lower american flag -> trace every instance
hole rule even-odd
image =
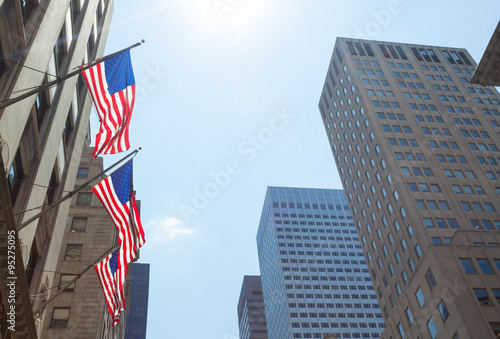
[[[95,266],[95,268],[101,284],[110,315],[113,320],[113,326],[119,322],[118,316],[125,308],[125,300],[123,291],[126,275],[127,265],[120,268],[117,267],[118,255],[119,249],[117,249]]]
[[[118,256],[118,268],[124,267],[136,257],[138,250],[145,242],[144,231],[140,220],[133,189],[133,162],[130,160],[100,183],[93,188],[93,190],[104,206],[112,219],[118,231],[118,242],[120,246]]]
[[[86,82],[96,108],[101,124],[100,128],[96,136],[96,143],[93,158],[100,154],[112,154],[126,151],[130,147],[129,142],[129,125],[134,104],[135,98],[135,80],[131,63],[130,55],[130,51],[128,50],[117,55],[82,72],[82,75]]]

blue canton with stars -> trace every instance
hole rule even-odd
[[[111,179],[113,187],[118,198],[121,204],[124,205],[131,200],[132,188],[133,181],[132,177],[133,163],[131,159],[127,163],[111,174]]]
[[[109,261],[109,264],[112,275],[114,275],[117,269],[118,254],[119,248],[114,251],[113,252]]]
[[[129,86],[135,85],[135,80],[132,68],[130,56],[130,51],[128,50],[120,54],[105,61],[104,63],[105,75],[108,86],[108,91],[110,95],[112,95],[123,90]]]

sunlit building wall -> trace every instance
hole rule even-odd
[[[466,49],[459,48],[337,38],[319,104],[322,118],[368,264],[386,324],[383,338],[495,338],[500,332],[500,209],[500,96],[495,88],[469,84],[477,65]]]

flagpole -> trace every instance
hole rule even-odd
[[[92,182],[102,176],[103,174],[112,169],[125,160],[133,155],[137,154],[142,148],[139,148],[135,150],[115,163],[98,174],[81,185],[76,189],[70,192],[66,195],[29,219],[20,225],[16,230],[19,231],[30,224],[48,211],[57,206],[77,193],[87,186]]]
[[[4,102],[0,103],[0,110],[11,105],[31,96],[46,90],[51,87],[59,84],[67,79],[79,74],[94,66],[107,60],[126,51],[139,46],[146,42],[142,39],[141,41],[124,49],[106,56],[78,69],[63,76],[57,78],[57,79],[47,83],[40,86],[17,97],[7,100]]]
[[[70,285],[83,276],[87,271],[93,267],[104,258],[110,254],[113,251],[118,248],[118,244],[116,244],[108,250],[95,261],[89,265],[83,270],[79,273],[77,274],[75,278],[68,282],[55,293],[52,297],[47,300],[32,313],[36,315],[37,317],[37,313],[51,302],[58,296],[67,289]]]

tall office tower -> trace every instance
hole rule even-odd
[[[59,283],[54,274],[61,249],[61,245],[70,205],[69,200],[44,214],[21,229],[23,224],[42,209],[73,189],[80,160],[81,150],[88,135],[89,119],[92,103],[82,80],[78,77],[70,78],[57,86],[49,88],[9,106],[3,107],[9,100],[47,83],[87,62],[102,56],[113,11],[113,0],[106,0],[36,1],[0,1],[0,107],[0,206],[2,210],[0,224],[0,248],[7,248],[7,231],[15,240],[15,272],[9,272],[6,265],[0,266],[0,281],[7,281],[7,277],[16,277],[14,286],[15,302],[10,304],[7,297],[11,291],[6,284],[0,284],[1,304],[0,309],[0,330],[2,338],[36,338],[41,327],[35,324],[31,296],[54,292],[53,287]],[[7,313],[11,306],[15,307],[15,332],[9,329]],[[0,257],[2,263],[8,263],[7,250],[1,250]]]
[[[270,339],[297,338],[322,338],[327,334],[336,334],[338,338],[378,338],[384,329],[384,321],[382,316],[345,195],[342,190],[268,187],[257,235],[257,242],[268,334]]]
[[[125,312],[120,315],[120,323],[114,327],[110,327],[111,321],[107,318],[109,314],[101,285],[96,272],[92,264],[111,249],[117,242],[117,231],[115,225],[102,204],[90,189],[104,178],[100,177],[72,198],[71,204],[56,269],[54,292],[64,286],[91,264],[91,269],[85,273],[74,283],[47,305],[39,314],[42,329],[39,338],[123,338],[125,330],[125,314],[130,308],[128,304]],[[82,160],[77,173],[76,188],[103,171],[103,158],[97,158],[90,162],[94,148],[85,147],[82,154]],[[37,296],[35,304],[40,305],[46,298],[47,293]],[[124,285],[129,286],[128,277]],[[127,288],[126,298],[129,293]]]
[[[500,96],[494,88],[469,84],[475,66],[474,61],[465,49],[337,38],[319,105],[327,134],[354,219],[386,322],[383,338],[494,338],[500,331],[500,232],[500,152]]]
[[[126,319],[127,321],[125,335],[125,339],[146,339],[148,304],[149,288],[150,272],[150,264],[144,263],[138,263],[134,262],[131,267],[130,276],[130,303],[129,312]]]
[[[244,276],[241,292],[237,308],[238,314],[239,336],[240,339],[268,339],[262,287],[260,276]]]

